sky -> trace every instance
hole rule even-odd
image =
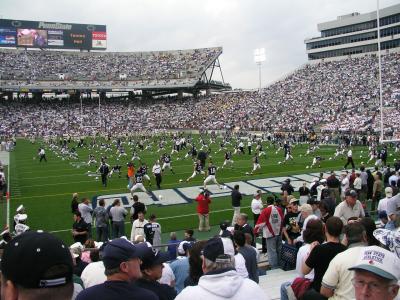
[[[40,21],[92,24],[103,24],[107,26],[107,51],[146,51],[186,49],[223,46],[223,52],[220,59],[224,80],[236,88],[250,89],[259,87],[259,70],[254,60],[254,48],[265,48],[266,60],[261,67],[262,86],[266,86],[305,64],[307,60],[304,39],[320,35],[317,29],[317,23],[335,20],[339,16],[354,12],[367,13],[376,10],[376,0],[200,0],[33,0],[0,0],[0,18]],[[380,8],[400,3],[399,0],[380,0]],[[216,80],[221,79],[217,75]]]

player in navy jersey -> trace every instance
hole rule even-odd
[[[161,158],[162,162],[163,160],[162,172],[164,172],[164,170],[168,167],[174,175],[175,173],[172,168],[171,165],[171,156],[168,154],[166,153],[165,152]]]
[[[193,174],[189,177],[187,178],[186,182],[188,182],[192,179],[196,177],[196,176],[201,174],[205,174],[205,172],[203,170],[200,160],[197,160],[195,164],[194,163]]]
[[[149,193],[145,188],[143,184],[143,174],[139,172],[136,172],[134,178],[134,184],[130,190],[132,196],[133,196],[135,191],[138,189],[142,190],[144,192]]]
[[[228,163],[231,165],[231,169],[233,166],[234,161],[232,159],[232,152],[230,151],[226,151],[224,157],[224,162],[221,168],[224,168]]]
[[[147,175],[148,169],[147,164],[143,162],[142,162],[141,166],[139,168],[138,172],[140,172],[142,174],[143,178],[144,179],[148,181],[149,182],[149,186],[151,186],[151,180],[148,174]]]
[[[312,168],[317,165],[318,165],[319,169],[321,167],[320,163],[321,163],[322,158],[321,156],[317,156],[313,158],[313,161],[311,167]]]
[[[254,171],[261,169],[261,167],[259,161],[259,154],[256,152],[253,158],[253,169],[250,174],[252,175],[256,172]]]
[[[117,164],[118,165],[114,165],[112,168],[110,174],[109,172],[109,177],[111,177],[114,173],[118,173],[118,177],[121,178],[121,167],[122,169],[121,165]]]
[[[88,159],[87,165],[89,165],[89,166],[93,164],[95,164],[98,162],[95,160],[95,156],[92,154],[89,155],[89,161]]]
[[[290,160],[293,160],[293,156],[291,154],[291,148],[289,144],[285,144],[284,146],[285,154],[285,158],[284,163],[285,163]]]
[[[207,189],[207,183],[212,181],[213,182],[218,185],[219,188],[222,188],[222,186],[218,183],[216,179],[216,174],[217,168],[210,160],[208,167],[207,176],[203,183],[204,189]]]

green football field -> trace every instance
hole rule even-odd
[[[78,160],[63,159],[58,152],[51,151],[47,144],[37,141],[33,144],[29,140],[18,139],[16,148],[10,155],[10,214],[11,220],[15,213],[15,209],[21,204],[25,205],[28,216],[28,224],[31,229],[41,229],[54,232],[68,243],[73,242],[70,231],[73,221],[70,205],[73,193],[78,192],[80,198],[122,193],[127,193],[126,164],[133,153],[127,149],[128,156],[117,161],[115,144],[108,154],[108,164],[112,166],[118,163],[122,166],[122,175],[120,179],[115,173],[108,183],[108,187],[103,187],[100,180],[90,176],[86,173],[96,171],[97,167],[82,165],[88,161],[88,153],[93,153],[98,161],[103,152],[99,150],[94,151],[87,148],[76,148],[79,156]],[[342,169],[346,159],[329,160],[335,151],[336,146],[323,146],[312,156],[305,157],[308,145],[298,145],[294,147],[292,153],[295,159],[285,164],[277,164],[282,161],[284,155],[282,149],[278,154],[271,144],[263,143],[268,156],[260,158],[261,171],[254,175],[245,175],[252,170],[252,155],[233,155],[234,165],[232,169],[218,169],[217,176],[220,183],[231,181],[245,180],[289,175]],[[164,232],[176,231],[191,228],[195,229],[197,225],[196,207],[194,203],[160,206],[154,205],[148,206],[148,213],[156,214]],[[185,179],[193,173],[193,164],[191,158],[183,159],[188,150],[183,150],[178,154],[172,155],[172,165],[176,174],[166,171],[163,177],[162,188],[171,188],[202,185],[203,177],[198,177],[186,184]],[[230,201],[230,197],[221,197],[212,202],[210,222],[214,225],[225,219],[231,219],[232,214]],[[159,156],[154,145],[154,151],[146,150],[138,153],[142,160],[147,163],[150,171],[154,162]],[[357,165],[362,161],[366,162],[368,149],[364,147],[353,147],[353,156]],[[223,152],[215,153],[219,148],[219,139],[216,143],[211,145],[211,154],[213,162],[219,167],[223,164]],[[312,159],[316,154],[325,158],[321,163],[321,168],[305,168],[311,165]],[[40,145],[45,145],[47,162],[39,163],[37,152]],[[249,213],[249,207],[252,196],[246,196],[241,206],[247,207],[243,211]],[[127,221],[126,232],[130,234],[130,225]],[[167,144],[166,149],[171,152],[171,144]],[[71,142],[68,147],[76,146],[76,142]],[[153,184],[152,189],[156,186],[152,177]],[[178,181],[183,178],[183,182]]]

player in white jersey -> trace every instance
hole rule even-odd
[[[196,160],[198,161],[194,164],[193,173],[190,177],[187,178],[186,182],[188,182],[192,179],[196,177],[196,176],[201,174],[205,174],[205,172],[203,170],[200,160]]]
[[[333,159],[335,159],[339,158],[339,157],[344,155],[345,148],[344,150],[344,148],[339,146],[338,148],[337,146]]]
[[[210,160],[208,168],[206,180],[205,178],[203,185],[204,189],[207,189],[207,183],[212,182],[213,182],[218,185],[219,188],[223,188],[222,187],[217,181],[216,176],[216,172],[217,168]]]

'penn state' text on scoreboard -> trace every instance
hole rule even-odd
[[[105,50],[107,46],[107,34],[105,25],[81,24],[67,23],[36,21],[31,21],[4,19],[0,19],[0,47],[48,48],[57,49],[72,49],[95,50]]]

